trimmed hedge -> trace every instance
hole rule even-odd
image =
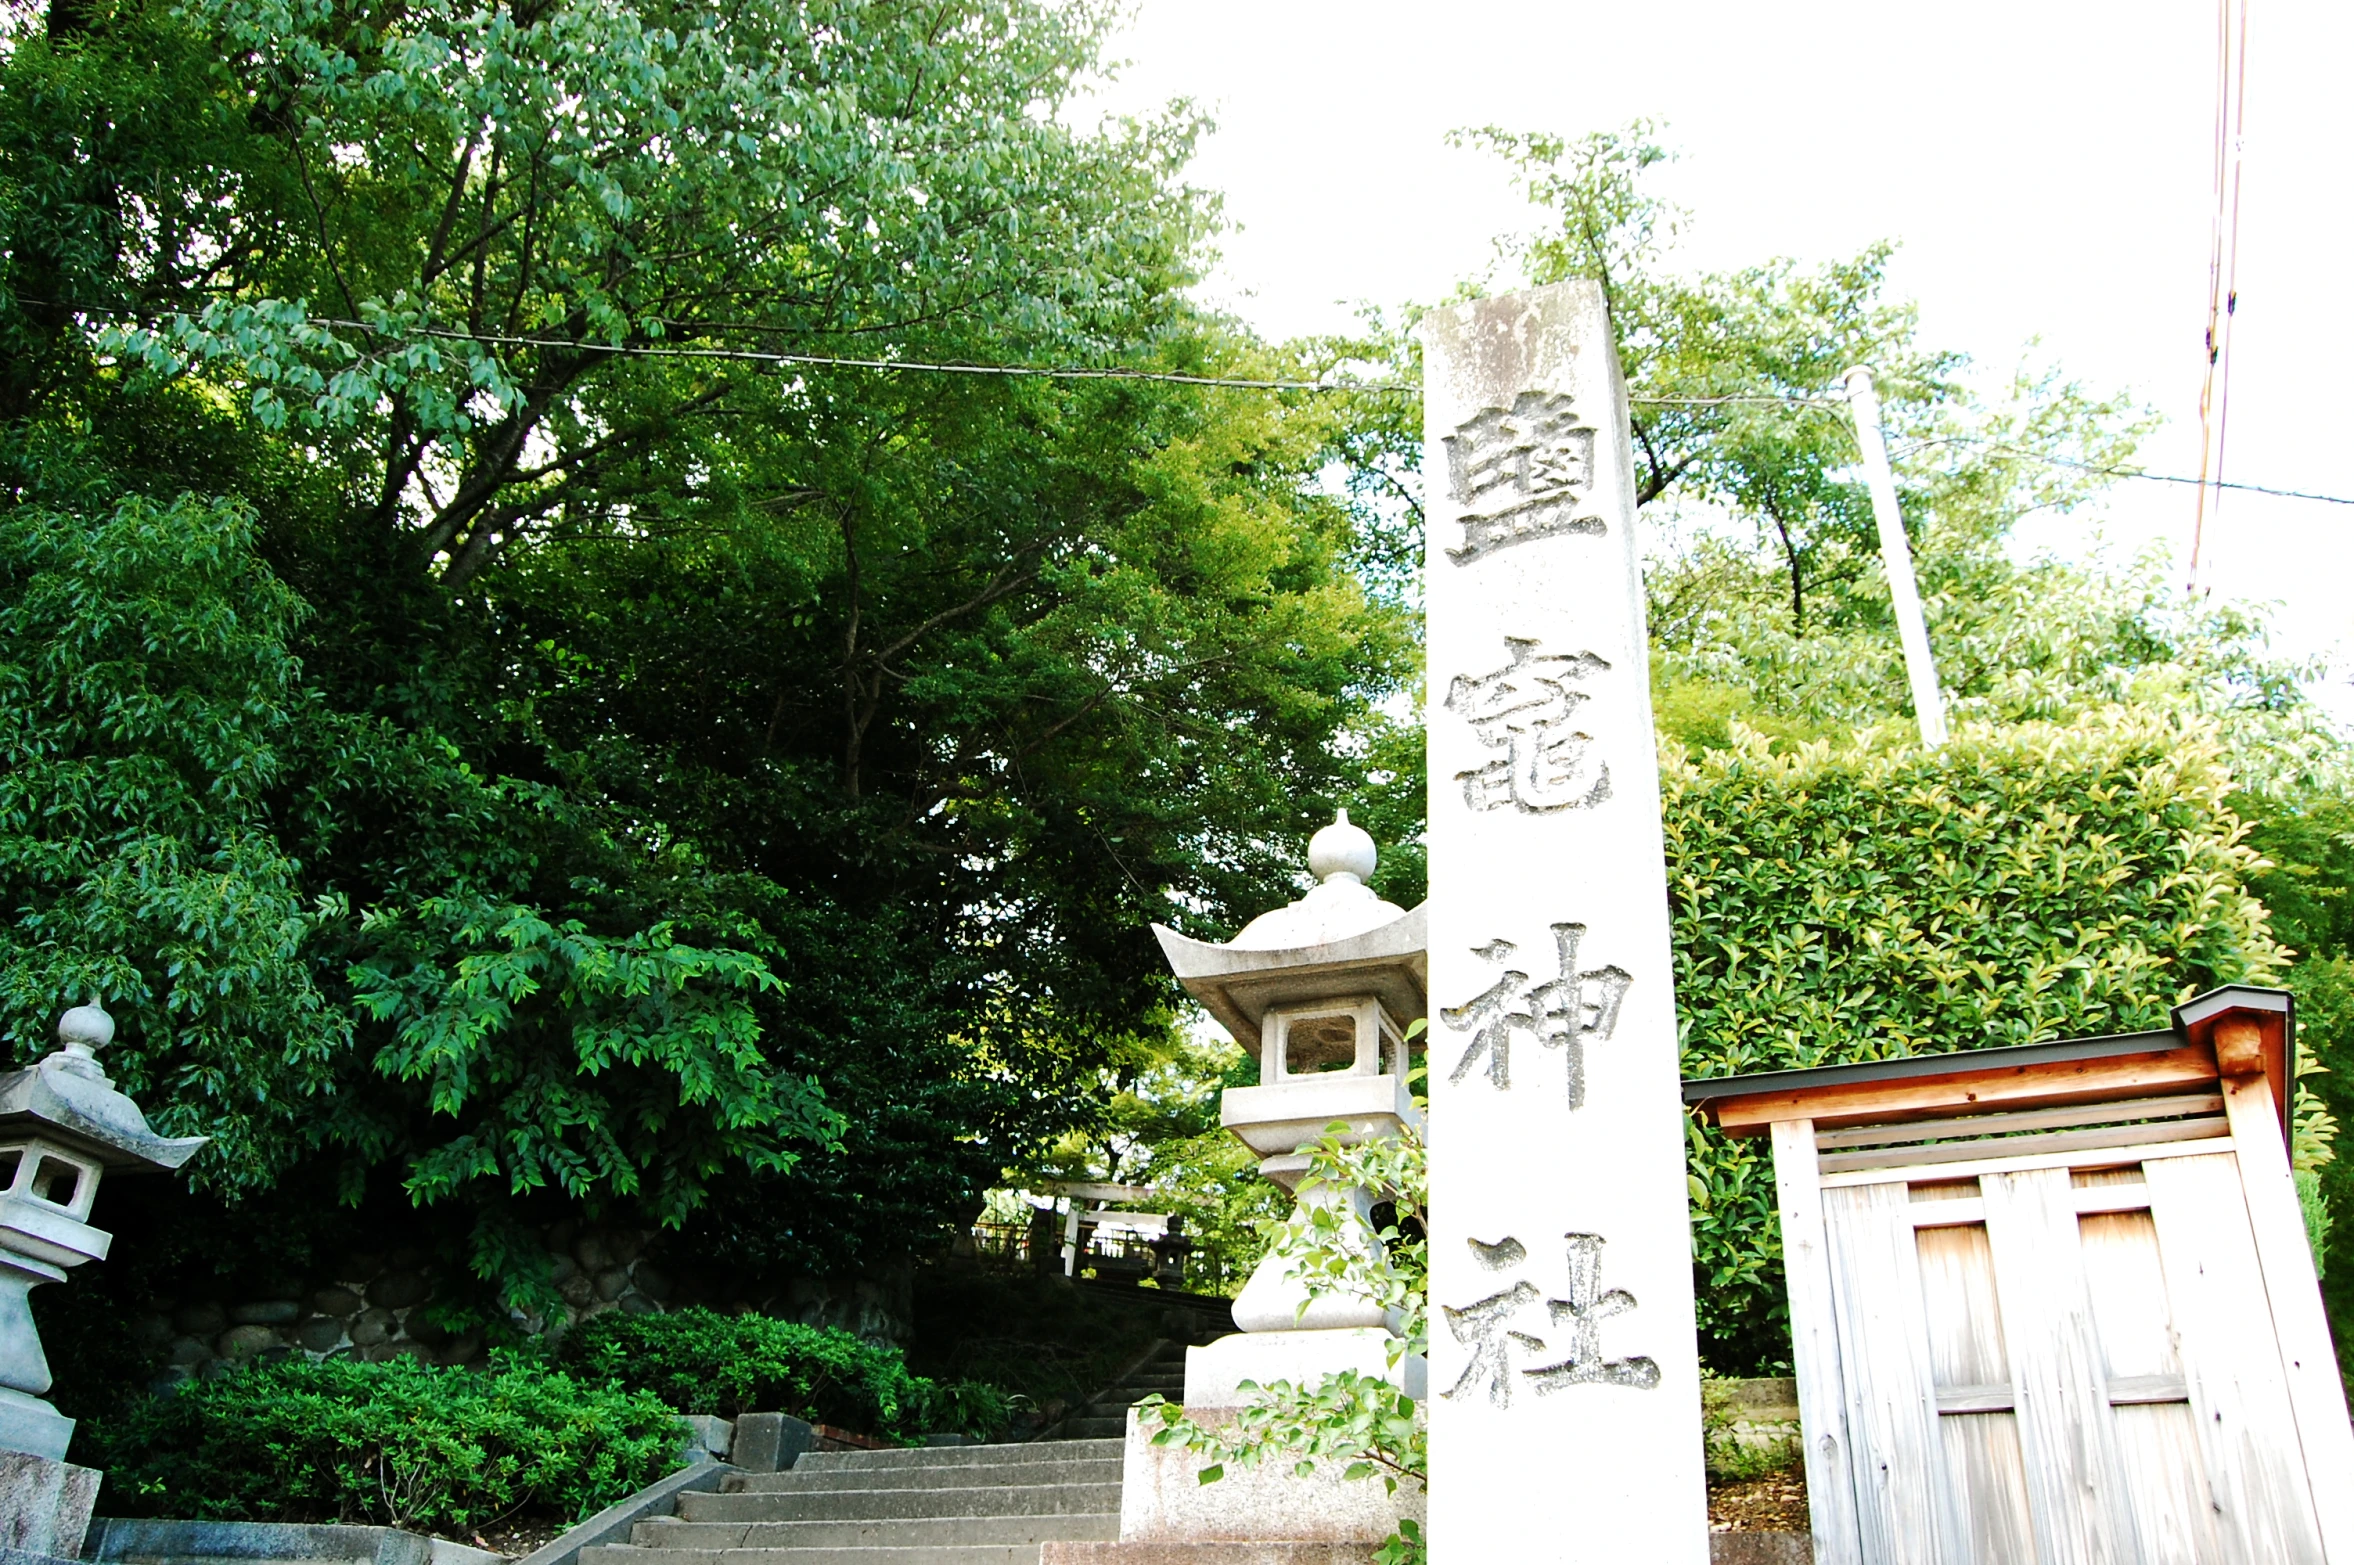
[[[1011,1412],[1005,1393],[978,1381],[938,1382],[910,1373],[900,1351],[834,1328],[812,1327],[756,1314],[730,1315],[696,1307],[662,1315],[605,1314],[573,1327],[561,1350],[562,1361],[588,1377],[609,1380],[649,1393],[681,1412],[731,1416],[750,1411],[782,1412],[887,1438],[914,1440],[929,1432],[963,1432],[983,1439],[1004,1429]]]
[[[1738,735],[1733,749],[1664,758],[1662,784],[1684,1073],[1712,1077],[2163,1027],[2172,1003],[2218,983],[2276,981],[2286,962],[2244,880],[2258,861],[2224,801],[2232,782],[2205,732],[2148,716],[2109,712],[2070,727],[2035,724],[1964,732],[1936,755],[1884,743],[1772,753],[1757,735]],[[1696,1274],[1705,1355],[1720,1373],[1758,1372],[1787,1359],[1788,1331],[1770,1154],[1763,1140],[1732,1142],[1694,1123],[1690,1141]]]
[[[329,1521],[460,1532],[519,1514],[573,1522],[626,1496],[680,1466],[683,1440],[675,1412],[652,1395],[583,1381],[528,1361],[502,1361],[488,1370],[430,1367],[401,1358],[379,1363],[337,1359],[245,1366],[217,1379],[193,1382],[81,1424],[75,1459],[106,1471],[106,1507],[111,1514],[222,1520]]]

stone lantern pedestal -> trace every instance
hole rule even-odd
[[[145,1171],[178,1169],[208,1138],[163,1138],[152,1131],[136,1104],[112,1086],[94,1053],[113,1039],[113,1021],[94,1004],[68,1010],[59,1022],[60,1049],[27,1069],[0,1074],[0,1547],[70,1558],[78,1553],[101,1475],[63,1462],[75,1425],[44,1398],[53,1381],[31,1312],[28,1295],[35,1286],[65,1280],[69,1269],[106,1256],[113,1236],[89,1223],[99,1183],[108,1170]]]

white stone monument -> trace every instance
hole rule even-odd
[[[1626,397],[1601,288],[1579,281],[1433,312],[1424,322],[1429,730],[1431,1219],[1430,1536],[1434,1565],[1559,1561],[1703,1565],[1709,1555],[1672,969]]]

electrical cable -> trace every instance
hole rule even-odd
[[[2225,280],[2223,338],[2215,445],[2215,479],[2221,485],[2226,463],[2238,290],[2236,282],[2243,171],[2248,12],[2248,0],[2240,0],[2231,154],[2231,204]],[[2215,510],[2219,516],[2221,500],[2219,494]]]
[[[2143,469],[2079,461],[1979,437],[1946,434],[1916,442],[1907,451],[1916,451],[1939,445],[1966,444],[2051,466],[2062,467],[2102,476],[2220,489],[2354,507],[2354,498],[2243,482],[2226,482],[2215,476],[2191,477],[2150,472]]]
[[[1343,392],[1421,397],[1421,386],[1399,382],[1364,382],[1228,377],[1122,367],[1034,366],[867,358],[720,347],[611,344],[424,326],[395,331],[373,322],[326,316],[305,316],[305,324],[392,338],[417,337],[495,346],[569,350],[617,358],[723,361],[815,368],[835,368],[1066,380],[1125,380],[1253,390]],[[1842,399],[1783,395],[1734,394],[1708,397],[1634,397],[1629,400],[1643,406],[1708,407],[1739,405],[1844,407]],[[65,306],[84,314],[128,314],[132,312]]]
[[[2238,38],[2233,38],[2230,0],[2217,0],[2216,108],[2214,130],[2209,303],[2205,337],[2206,359],[2199,402],[2201,445],[2200,484],[2186,574],[2186,590],[2195,592],[2208,520],[2220,510],[2228,416],[2232,340],[2237,301],[2236,278],[2244,120],[2247,0],[2239,0]]]
[[[1068,380],[1124,380],[1249,390],[1361,393],[1421,397],[1422,387],[1411,383],[1236,378],[1116,367],[1006,365],[848,357],[715,347],[664,347],[586,343],[570,340],[465,332],[452,328],[418,327],[403,335],[372,323],[333,317],[307,317],[309,324],[386,336],[410,335],[495,345],[569,349],[619,357],[764,363],[785,366]],[[2354,506],[2354,498],[2249,483],[2227,482],[2204,471],[2196,478],[2154,473],[2141,469],[2080,462],[1977,437],[1949,435],[1915,443],[1910,449],[1953,443],[1978,445],[2018,458],[2108,476]],[[1704,408],[1737,405],[1843,409],[1845,398],[1782,394],[1734,394],[1710,397],[1630,397],[1635,406]],[[84,314],[106,314],[104,310],[71,307]]]

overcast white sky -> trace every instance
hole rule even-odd
[[[1695,219],[1681,254],[1695,267],[1737,266],[1776,254],[1827,260],[1884,236],[1901,242],[1893,287],[1921,304],[1925,337],[2005,374],[2031,340],[2094,390],[2128,389],[2170,417],[2143,453],[2151,471],[2195,474],[2209,235],[2215,15],[2213,0],[1989,0],[1929,7],[1876,0],[1662,0],[1605,6],[1589,0],[1144,0],[1114,52],[1129,62],[1100,101],[1124,113],[1190,96],[1220,121],[1196,165],[1197,182],[1222,190],[1236,224],[1210,294],[1274,337],[1347,326],[1355,301],[1431,300],[1486,264],[1494,237],[1527,225],[1527,212],[1490,158],[1444,146],[1448,129],[1490,123],[1574,134],[1652,117],[1683,156],[1662,185]],[[2333,0],[2251,0],[2237,339],[2227,477],[2354,498],[2354,461],[2335,378],[2354,357],[2344,271],[2354,235],[2354,6]],[[2233,494],[2209,522],[2206,577],[2220,594],[2281,603],[2277,644],[2304,653],[2354,642],[2354,507]],[[2113,543],[2188,546],[2193,490],[2137,481],[2118,486],[2104,524]],[[2340,667],[2334,708],[2354,711]]]

